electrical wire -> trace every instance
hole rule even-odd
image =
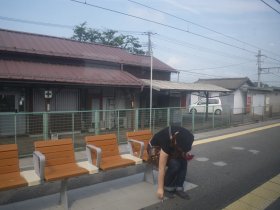
[[[68,28],[73,29],[73,26],[69,25],[57,24],[45,22],[33,21],[29,20],[25,20],[21,19],[13,18],[8,17],[0,16],[0,19],[8,21],[12,21],[16,22],[25,23],[37,25],[46,26],[56,27],[63,28]]]
[[[260,1],[262,2],[275,11],[279,14],[280,14],[280,12],[267,3],[265,1],[261,0]]]
[[[252,61],[248,62],[246,62],[235,64],[234,64],[223,66],[214,67],[212,68],[213,67],[208,68],[204,68],[190,69],[188,70],[206,70],[217,69],[221,68],[220,69],[228,67],[243,65],[245,64],[252,63]],[[156,48],[158,49],[162,49],[169,53],[172,52],[177,51],[175,52],[180,52],[180,54],[184,54],[188,56],[190,56],[190,54],[188,53],[182,52],[177,50],[171,49],[167,47],[161,46],[163,45],[159,45],[157,46],[156,44]],[[195,56],[201,58],[201,56],[199,56],[192,54],[192,56]],[[253,62],[255,63],[255,59]]]
[[[58,24],[46,22],[35,21],[20,19],[8,17],[2,16],[0,16],[0,18],[1,20],[17,22],[22,23],[37,25],[44,26],[52,27],[65,28],[73,29],[76,26],[68,25]],[[105,28],[105,30],[113,30],[118,32],[119,33],[131,34],[142,35],[146,35],[145,32],[136,31],[120,30],[111,29]],[[96,30],[100,30],[102,29],[98,29]]]
[[[262,50],[273,54],[279,56],[279,55],[273,52],[267,51],[269,50],[262,49],[254,45],[247,42],[243,41],[231,36],[225,34],[217,31],[208,27],[196,23],[185,19],[172,14],[155,8],[149,6],[138,2],[133,0],[128,0],[128,1],[133,3],[150,9],[158,12],[169,16],[180,20],[191,24],[201,28],[215,33],[225,37],[241,43],[244,44],[246,44],[248,46],[254,47],[254,48]],[[275,0],[277,1],[279,0]]]
[[[243,65],[248,63],[252,63],[250,62],[244,62],[246,63],[241,63],[228,65],[215,67],[206,68],[202,68],[188,69],[190,71],[197,71],[210,70],[217,69],[221,69],[229,67],[238,66]]]
[[[94,4],[90,4],[86,2],[82,2],[77,0],[69,0],[80,4],[82,4],[104,10],[119,14],[141,20],[159,25],[169,28],[179,31],[191,34],[199,37],[213,41],[218,43],[232,47],[240,50],[245,51],[249,53],[255,54],[255,52],[238,46],[221,41],[213,38],[196,33],[180,28],[174,26],[151,20],[137,16],[126,13],[111,9],[99,6]],[[280,62],[280,60],[276,60],[278,61]],[[275,60],[277,59],[273,59]]]
[[[251,59],[249,59],[235,55],[229,53],[216,50],[196,45],[183,41],[178,40],[165,36],[158,34],[157,34],[156,38],[164,40],[166,42],[167,42],[181,46],[185,46],[187,47],[195,50],[199,50],[205,53],[209,53],[213,54],[213,53],[217,55],[230,58],[234,58],[234,57],[239,59],[246,60],[253,62],[255,62],[255,60]]]

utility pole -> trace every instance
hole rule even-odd
[[[261,54],[261,50],[258,50],[258,54],[256,55],[257,59],[258,71],[258,87],[260,87],[261,80],[260,82],[261,73],[262,74],[268,74],[272,73],[271,70],[277,70],[278,72],[280,71],[280,67],[272,67],[262,68],[261,65],[262,62],[261,57],[264,56],[266,56]]]
[[[153,89],[152,91],[153,85],[153,53],[152,48],[151,37],[152,33],[150,32],[146,33],[148,34],[148,53],[150,57],[150,121],[149,119],[150,130],[152,130],[152,108],[153,100],[152,93]]]
[[[258,72],[258,87],[260,87],[260,78],[262,69],[261,68],[261,58],[262,54],[261,56],[261,50],[258,50],[257,58]]]

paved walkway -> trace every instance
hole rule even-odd
[[[133,175],[115,179],[113,174],[105,172],[103,173],[106,175],[97,177],[101,183],[93,184],[89,182],[87,184],[87,179],[83,180],[83,181],[76,177],[75,183],[84,182],[82,186],[68,191],[69,203],[72,210],[87,210],[91,209],[98,210],[108,210],[112,209],[121,210],[135,210],[143,208],[159,202],[155,194],[156,188],[157,187],[143,181],[143,173],[139,172]],[[63,209],[63,207],[58,205],[59,193],[48,195],[16,202],[9,203],[4,205],[0,205],[0,210],[42,209],[47,209],[52,210]],[[270,121],[230,128],[202,133],[195,134],[195,140],[231,133],[234,133],[238,131],[249,129],[266,125],[273,123],[280,122],[280,120],[276,120],[274,121]],[[34,191],[34,193],[39,193],[44,194],[43,190],[54,188],[60,189],[58,183],[44,186],[39,190],[31,187],[29,191]],[[32,159],[28,158],[21,160],[21,163],[27,168],[32,165]],[[185,182],[185,190],[190,190],[196,187],[194,184]],[[85,159],[85,155],[83,151],[76,154],[78,160]],[[11,193],[1,194],[1,196],[13,196],[13,193],[19,197],[20,192],[14,191]],[[120,148],[123,153],[127,152],[127,145],[121,145]],[[30,192],[24,191],[25,192],[30,194]],[[277,202],[280,202],[279,198]]]

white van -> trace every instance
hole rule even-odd
[[[220,115],[222,112],[222,106],[220,98],[216,97],[214,98],[209,98],[208,101],[208,113],[213,113],[213,111],[216,115]],[[191,114],[193,110],[196,113],[205,113],[206,111],[206,98],[203,98],[201,99],[195,103],[191,105],[190,104],[189,111]]]

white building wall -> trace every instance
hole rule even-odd
[[[270,94],[269,93],[270,100],[270,104],[272,108],[272,113],[275,113],[280,112],[280,91],[275,92],[277,91],[274,92]]]
[[[238,90],[234,91],[234,99],[233,114],[239,114],[243,113],[246,106],[244,105],[246,105],[245,92],[244,94],[241,90],[237,89]]]
[[[265,94],[257,93],[258,94],[253,94],[252,97],[252,105],[253,109],[252,112],[257,115],[263,115],[264,108],[265,104]]]

